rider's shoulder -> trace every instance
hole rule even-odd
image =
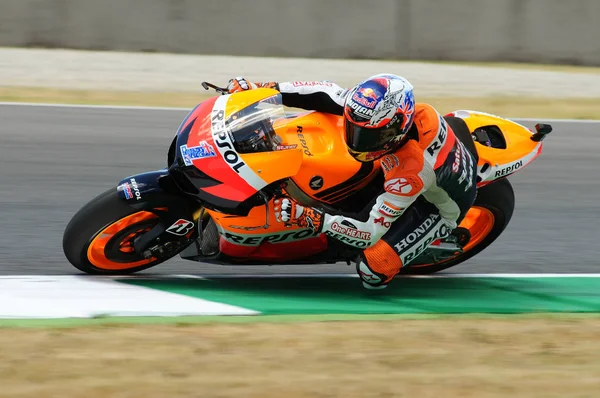
[[[429,129],[436,129],[439,127],[440,119],[440,115],[438,111],[431,105],[427,103],[417,103],[415,106],[415,113],[414,122],[416,123],[418,131],[421,132],[421,131],[425,132]]]
[[[417,141],[422,149],[426,149],[437,136],[440,131],[442,117],[438,111],[431,105],[426,103],[417,103],[415,107],[415,112],[414,123],[418,134]]]
[[[388,177],[398,173],[405,174],[417,174],[422,170],[423,164],[423,154],[417,142],[413,140],[409,140],[393,153],[382,157],[381,161],[381,165],[385,175]]]

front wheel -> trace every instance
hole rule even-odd
[[[400,273],[406,275],[423,275],[430,274],[447,269],[465,261],[482,251],[494,242],[506,228],[513,214],[515,203],[514,192],[510,183],[506,178],[480,188],[474,204],[459,226],[469,230],[471,237],[469,241],[464,247],[462,252],[442,261],[430,264],[422,264],[408,265],[402,269]]]
[[[135,252],[133,245],[134,239],[150,230],[159,223],[159,217],[152,212],[137,210],[126,204],[118,195],[117,190],[113,188],[99,195],[78,211],[66,227],[63,238],[63,250],[70,263],[80,270],[89,274],[128,274],[140,271],[154,266],[173,256],[160,258],[154,257],[146,258]]]

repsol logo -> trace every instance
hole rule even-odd
[[[305,155],[309,156],[313,156],[308,147],[307,143],[303,134],[302,135],[303,130],[303,126],[297,126],[297,135],[299,139]]]
[[[266,242],[271,243],[280,243],[304,239],[318,235],[315,232],[309,229],[303,229],[305,230],[300,230],[264,235],[239,235],[228,232],[225,232],[221,235],[228,241],[236,244],[250,246],[256,246]]]
[[[447,134],[447,125],[444,119],[440,116],[439,122],[440,124],[439,130],[436,137],[432,143],[427,149],[428,154],[433,157],[435,154],[441,150],[443,142],[446,140]]]
[[[232,168],[236,173],[240,174],[240,168],[246,166],[237,153],[234,148],[230,137],[225,128],[224,121],[224,110],[213,110],[211,118],[211,127],[213,136],[215,143],[220,149],[221,154],[224,159]]]
[[[401,241],[394,245],[394,247],[399,254],[403,252],[407,248],[423,236],[429,229],[438,219],[440,217],[439,214],[432,214],[416,229],[408,235]]]
[[[344,235],[328,230],[324,232],[326,235],[336,239],[344,243],[354,247],[363,248],[369,247],[371,244],[371,242],[356,239],[350,238]]]
[[[141,200],[141,194],[139,190],[138,185],[135,179],[136,178],[130,178],[130,180],[134,193],[136,197],[136,200]]]
[[[432,235],[430,232],[430,235],[416,246],[411,249],[404,257],[404,264],[406,264],[413,260],[421,254],[428,248],[430,244],[439,239],[445,237],[449,235],[451,231],[446,225],[447,224],[442,224]]]
[[[500,170],[496,171],[495,175],[496,179],[498,177],[502,177],[511,173],[519,169],[523,165],[523,161],[521,160],[512,165],[504,168]]]

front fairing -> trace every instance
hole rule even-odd
[[[185,119],[178,130],[171,156],[172,161],[169,166],[169,171],[182,191],[194,196],[210,206],[228,212],[238,213],[256,202],[258,192],[273,183],[296,174],[302,163],[302,149],[279,146],[271,151],[251,153],[240,153],[236,148],[236,137],[240,137],[239,132],[258,122],[270,122],[275,126],[281,126],[284,115],[280,94],[276,91],[269,89],[258,89],[229,95],[214,97],[198,105]]]

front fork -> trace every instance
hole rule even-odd
[[[202,206],[196,199],[187,196],[180,191],[169,174],[167,169],[160,169],[131,176],[122,180],[119,184],[117,189],[121,198],[130,206],[141,211],[147,211],[156,214],[159,220],[158,224],[149,231],[135,239],[133,244],[135,252],[146,258],[154,257],[163,258],[171,257],[190,245],[198,236],[198,229],[196,225]]]

